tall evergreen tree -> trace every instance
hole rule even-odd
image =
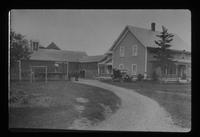
[[[161,68],[161,72],[163,75],[164,71],[165,66],[172,65],[174,63],[172,59],[173,59],[172,53],[170,49],[169,49],[172,45],[170,43],[173,39],[174,34],[168,33],[168,31],[163,25],[162,27],[162,31],[159,35],[155,35],[160,38],[159,40],[155,41],[155,44],[159,47],[157,48],[156,48],[155,52],[155,56],[154,56],[157,60],[157,66]]]

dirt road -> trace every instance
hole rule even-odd
[[[182,128],[175,125],[174,124],[169,114],[155,101],[147,97],[128,89],[118,87],[104,83],[94,80],[79,80],[78,83],[80,83],[98,87],[106,89],[112,91],[121,98],[122,104],[119,110],[114,114],[107,119],[93,127],[86,127],[83,129],[90,130],[99,130],[130,131],[159,131],[180,132],[186,132],[190,131],[190,129]]]

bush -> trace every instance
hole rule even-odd
[[[138,74],[137,76],[137,80],[140,81],[144,79],[144,76],[142,74]]]
[[[120,70],[116,69],[113,69],[113,73],[112,78],[115,82],[115,80],[119,81],[118,80],[120,81],[122,79],[122,75]]]
[[[127,74],[126,74],[123,79],[124,82],[132,82],[132,77]]]

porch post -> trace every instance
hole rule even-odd
[[[175,64],[176,68],[176,73],[175,73],[177,78],[177,82],[179,80],[178,71],[178,64]]]
[[[63,66],[64,70],[63,72],[66,74],[64,76],[64,80],[67,80],[67,73],[65,69],[67,69],[66,64],[67,66],[67,62],[64,62],[64,68]]]
[[[21,82],[21,60],[17,61],[19,62],[19,79]]]
[[[45,69],[45,81],[47,84],[47,66]]]
[[[68,75],[69,71],[69,62],[67,62],[67,78],[69,74]]]
[[[108,66],[109,65],[105,64],[106,68],[106,73],[108,74],[109,73],[108,70]]]
[[[97,63],[98,73],[98,77],[99,75],[99,63]]]

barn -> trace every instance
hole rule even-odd
[[[52,42],[50,45],[45,48],[44,47],[40,48],[37,43],[32,43],[30,47],[31,47],[32,54],[30,56],[29,60],[21,60],[12,68],[11,69],[11,80],[28,80],[32,81],[45,80],[67,80],[69,75],[73,74],[78,73],[81,78],[88,78],[93,79],[99,76],[100,76],[113,73],[112,72],[112,67],[110,63],[108,66],[108,60],[109,60],[107,55],[88,56],[86,52],[81,51],[77,51],[61,50],[56,44]]]

